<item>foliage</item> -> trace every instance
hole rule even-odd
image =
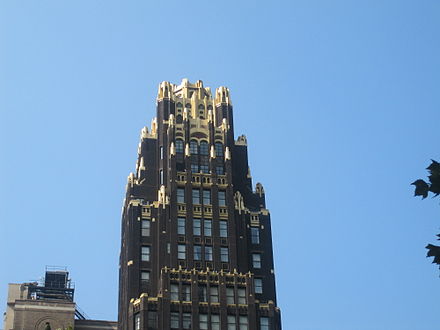
[[[429,182],[419,179],[412,183],[415,187],[415,196],[422,196],[422,199],[425,199],[431,192],[436,198],[440,193],[440,163],[434,160],[430,160],[433,162],[426,168],[430,175],[428,176]],[[429,244],[425,247],[428,248],[427,257],[434,257],[432,264],[433,263],[440,265],[440,246]],[[438,240],[440,240],[440,234],[437,234]]]

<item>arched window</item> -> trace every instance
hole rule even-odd
[[[223,144],[219,142],[216,142],[215,144],[215,148],[216,156],[221,157],[223,156]]]
[[[191,140],[190,143],[190,151],[191,155],[195,155],[198,154],[198,145],[196,140]]]
[[[214,109],[213,108],[212,105],[208,105],[207,109],[210,110]]]
[[[201,141],[200,144],[200,154],[203,155],[208,155],[209,153],[209,151],[208,142],[204,141]]]
[[[183,107],[182,103],[178,102],[176,105],[176,108],[182,108]]]
[[[183,122],[183,118],[182,115],[178,114],[176,117],[176,122],[177,124],[181,124]]]
[[[175,147],[176,149],[176,153],[183,153],[184,151],[184,144],[183,140],[179,139],[176,139],[176,143]]]
[[[203,104],[200,104],[198,107],[199,110],[204,110],[205,108]]]
[[[191,104],[189,103],[188,102],[185,106],[185,108],[191,109]]]

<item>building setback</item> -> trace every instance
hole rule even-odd
[[[204,87],[201,81],[192,84],[185,78],[180,85],[163,82],[159,85],[157,100],[157,117],[153,119],[151,129],[142,128],[135,173],[129,174],[122,214],[119,290],[119,330],[137,330],[142,329],[277,330],[281,329],[280,311],[276,303],[270,215],[266,208],[264,188],[259,182],[253,189],[248,162],[246,136],[234,140],[233,113],[229,90],[223,86],[217,89],[213,98],[210,88]]]

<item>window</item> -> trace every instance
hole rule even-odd
[[[137,330],[141,330],[141,323],[140,314],[138,313],[136,313],[134,319],[135,320],[134,323],[135,323],[134,325],[134,329]]]
[[[263,293],[263,286],[262,279],[258,278],[254,278],[254,283],[255,293],[259,294]]]
[[[185,329],[191,329],[191,314],[189,313],[183,313],[182,324],[182,328]]]
[[[161,169],[159,173],[160,173],[160,178],[159,178],[161,186],[164,182],[163,170]]]
[[[148,246],[142,246],[141,249],[141,261],[150,261],[150,247]]]
[[[167,253],[170,254],[171,252],[171,245],[168,241],[167,246]]]
[[[226,300],[227,304],[235,304],[235,300],[234,289],[233,287],[227,287],[226,290]]]
[[[246,316],[239,316],[239,330],[248,330],[248,317]]]
[[[199,167],[198,164],[195,163],[191,163],[191,172],[196,173],[200,172],[199,171]]]
[[[205,141],[201,141],[200,144],[200,154],[203,155],[209,155],[209,147],[207,142]]]
[[[192,192],[192,200],[193,204],[201,204],[200,199],[200,190],[196,189],[193,189]]]
[[[180,235],[185,235],[185,220],[187,219],[179,217],[178,220],[178,226],[177,233]]]
[[[182,108],[183,107],[182,103],[178,102],[176,105],[177,108]],[[178,109],[178,111],[180,110],[182,109]]]
[[[170,325],[172,330],[173,329],[179,329],[180,327],[179,322],[180,324],[179,316],[179,312],[171,312]]]
[[[203,190],[203,203],[204,205],[208,205],[211,204],[211,191],[209,190]]]
[[[220,166],[216,166],[216,174],[219,175],[224,175],[224,168],[221,164]]]
[[[199,301],[202,302],[207,302],[207,289],[206,285],[199,285],[198,289],[198,293]]]
[[[237,300],[238,304],[246,304],[246,289],[244,288],[238,288],[237,291],[237,296],[238,296]]]
[[[182,301],[191,301],[191,285],[185,285],[187,284],[183,285],[182,286]]]
[[[163,159],[163,146],[160,146],[160,159]]]
[[[218,202],[219,206],[226,206],[226,195],[225,191],[219,191],[218,194]]]
[[[221,262],[229,262],[229,258],[228,249],[227,247],[221,247],[220,250],[220,256]]]
[[[204,141],[201,141],[200,144],[200,148],[199,150],[201,155],[208,156],[209,154],[209,146],[208,142]]]
[[[193,155],[197,155],[198,153],[198,146],[197,141],[193,140],[191,140],[190,143],[190,154]]]
[[[219,142],[216,142],[215,144],[215,148],[216,156],[221,157],[223,156],[223,144]]]
[[[202,330],[208,330],[208,315],[206,314],[199,314],[199,329]]]
[[[176,152],[177,153],[183,153],[184,151],[184,144],[183,140],[179,139],[177,139],[176,142],[175,146]]]
[[[156,330],[157,328],[157,312],[153,311],[149,311],[148,314],[148,330]]]
[[[267,317],[260,317],[260,330],[268,330],[270,329],[269,318]]]
[[[150,232],[151,224],[150,220],[142,220],[141,223],[141,235],[145,237],[146,236],[150,236]]]
[[[227,329],[230,330],[235,330],[237,329],[236,324],[236,319],[234,315],[228,315],[227,318],[228,325]]]
[[[209,220],[205,219],[204,222],[204,235],[207,236],[212,236],[212,220]]]
[[[213,314],[211,314],[211,330],[220,330],[220,319],[219,315]]]
[[[213,303],[218,303],[219,301],[219,295],[218,286],[211,286],[210,289],[210,302]]]
[[[178,244],[178,259],[182,259],[180,260],[186,259],[186,246],[182,244]]]
[[[200,172],[203,173],[209,173],[209,165],[205,164],[201,164],[203,165],[200,165]]]
[[[261,254],[257,253],[253,253],[252,255],[252,259],[253,267],[256,268],[261,268]]]
[[[228,226],[227,221],[225,221],[221,220],[220,222],[219,220],[220,232],[220,237],[224,238],[228,237]]]
[[[179,299],[179,288],[178,284],[171,284],[170,289],[170,299],[174,301],[178,301]]]
[[[199,245],[194,245],[194,260],[201,260],[202,256],[202,247]]]
[[[150,281],[150,272],[148,271],[141,271],[141,285],[148,285]]]
[[[260,235],[259,228],[255,227],[251,227],[251,240],[252,244],[259,244],[260,242]]]
[[[177,188],[177,202],[180,203],[185,203],[185,192],[184,188]]]
[[[213,253],[212,246],[205,246],[205,261],[212,261],[213,259]]]
[[[193,235],[195,235],[200,236],[201,234],[201,219],[193,219]]]

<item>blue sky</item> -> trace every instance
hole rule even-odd
[[[0,307],[5,310],[7,283],[34,280],[43,275],[45,265],[66,265],[76,283],[76,302],[92,318],[116,320],[120,215],[127,174],[134,170],[139,131],[154,118],[157,86],[164,79],[178,84],[184,77],[203,80],[207,87],[229,86],[232,95],[236,135],[247,134],[253,180],[263,182],[272,219],[278,295],[285,330],[438,330],[439,270],[426,259],[424,245],[434,241],[439,229],[439,200],[413,199],[412,180],[425,176],[429,158],[440,159],[438,146],[440,66],[440,3],[434,0],[416,1],[395,0],[379,1],[204,1],[34,1],[4,0],[0,2],[0,201]]]

